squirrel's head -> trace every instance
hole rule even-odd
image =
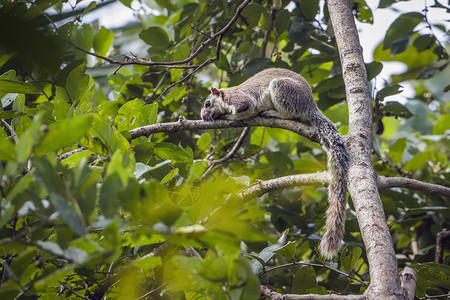
[[[220,115],[224,114],[223,103],[223,92],[215,88],[212,88],[211,93],[211,94],[207,96],[202,106],[201,112],[201,116],[202,120],[207,121],[212,121],[219,117]]]

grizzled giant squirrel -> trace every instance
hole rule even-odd
[[[320,112],[313,98],[311,89],[308,83],[301,75],[286,69],[273,68],[261,71],[238,86],[222,89],[213,88],[211,93],[204,101],[201,112],[201,118],[206,121],[212,121],[216,119],[241,120],[255,116],[272,117],[283,119],[296,120],[310,124],[319,137],[320,143],[328,155],[328,166],[331,179],[328,187],[329,201],[329,206],[327,210],[326,231],[320,245],[321,254],[331,260],[340,246],[344,231],[344,223],[346,203],[346,186],[349,163],[349,156],[348,151],[342,138],[333,123]]]

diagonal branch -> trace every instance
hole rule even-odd
[[[234,157],[239,149],[243,143],[246,137],[250,131],[250,127],[245,127],[238,139],[230,151],[223,157],[219,159],[212,161],[208,161],[209,165],[207,169],[203,174],[198,180],[198,181],[202,181],[213,168],[220,164],[222,164],[228,160],[229,160]]]
[[[4,119],[0,119],[1,123],[7,128],[13,138],[15,142],[16,143],[20,142],[19,141],[18,137],[15,131]]]

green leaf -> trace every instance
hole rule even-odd
[[[121,149],[125,154],[130,149],[130,145],[127,139],[114,127],[108,122],[103,119],[97,114],[92,114],[92,120],[91,133],[92,135],[100,138],[102,142],[106,145],[110,154],[114,153],[117,149]]]
[[[366,65],[366,69],[368,78],[369,81],[376,77],[382,70],[383,68],[383,64],[379,62],[375,61],[372,62]]]
[[[122,182],[118,173],[113,173],[104,180],[100,190],[99,205],[101,212],[107,217],[113,217],[115,212],[119,209],[120,202],[118,193],[122,186]]]
[[[173,169],[162,179],[160,183],[163,184],[164,184],[170,181],[171,180],[178,174],[179,170],[178,168],[175,168]]]
[[[432,35],[420,35],[414,40],[413,45],[417,50],[419,53],[432,48],[435,44],[436,40],[434,36]]]
[[[309,266],[301,266],[297,271],[294,276],[292,285],[291,292],[295,294],[308,294],[317,292],[317,281],[315,271],[313,267]]]
[[[402,160],[403,154],[406,147],[406,138],[400,138],[390,147],[389,151],[389,155],[396,164],[399,164]]]
[[[294,166],[292,160],[287,155],[280,151],[276,152],[269,152],[265,153],[265,155],[270,164],[271,165],[272,165],[275,170],[281,174],[284,174],[289,171],[293,169]]]
[[[220,51],[219,57],[220,58],[213,63],[220,69],[228,72],[231,70],[230,67],[229,63],[226,56],[223,52],[224,51]]]
[[[242,72],[247,75],[253,75],[263,70],[268,67],[272,63],[270,59],[263,57],[265,58],[257,58],[253,60],[248,63],[242,68]]]
[[[297,43],[297,44],[301,45],[305,44],[310,41],[309,30],[309,24],[303,19],[297,16],[293,16],[292,18],[291,16],[291,21],[288,27],[288,35],[290,40]]]
[[[156,103],[152,104],[148,104],[143,107],[142,112],[143,116],[142,125],[146,125],[155,124],[157,119],[158,109],[158,104]]]
[[[73,177],[66,176],[71,179],[70,186],[71,193],[74,197],[80,209],[82,215],[85,220],[89,220],[89,219],[95,208],[97,203],[97,186],[100,180],[101,176],[103,170],[99,168],[91,168],[86,164],[82,162],[73,169]]]
[[[92,11],[93,10],[94,10],[97,5],[98,4],[94,1],[92,1],[85,9],[84,8],[83,15],[85,15]]]
[[[128,131],[132,129],[136,128],[142,125],[141,123],[142,113],[143,107],[145,103],[140,99],[136,99],[126,102],[118,111],[118,115],[116,116],[116,120],[118,124],[117,129],[120,131]]]
[[[315,18],[319,10],[319,0],[300,0],[300,4],[302,11],[305,16],[307,20],[311,21],[315,20]]]
[[[376,98],[381,101],[385,99],[384,98],[389,96],[401,93],[403,91],[403,87],[401,85],[397,84],[392,84],[394,85],[388,86],[377,92]]]
[[[60,149],[71,145],[79,141],[87,132],[90,127],[91,122],[92,118],[90,115],[85,115],[76,118],[68,119],[58,122],[51,124],[47,133],[44,137],[41,142],[35,150],[35,154],[37,157],[42,156],[50,152],[55,151]]]
[[[169,143],[159,143],[155,145],[155,149],[154,153],[160,157],[165,160],[171,160],[173,164],[181,163],[185,163],[192,162],[192,158],[191,155],[182,148],[173,144]]]
[[[65,189],[61,180],[53,165],[49,161],[47,158],[40,158],[34,157],[32,163],[33,161],[33,168],[34,172],[33,174],[36,178],[45,188],[49,194],[52,193],[63,195],[65,195]]]
[[[82,223],[72,207],[68,204],[68,200],[61,195],[53,192],[51,192],[49,198],[50,202],[59,214],[61,221],[65,223],[72,229],[74,233],[78,234],[80,236],[84,236],[85,233],[83,228]]]
[[[149,142],[145,142],[147,143],[142,143],[135,146],[134,149],[134,153],[136,161],[141,163],[148,164],[154,152],[154,144]]]
[[[15,110],[7,110],[9,111],[4,111],[0,112],[0,119],[4,119],[4,120],[21,117],[26,115],[25,113]],[[9,105],[3,105],[5,107]]]
[[[403,168],[404,171],[413,171],[420,170],[425,167],[426,164],[429,158],[430,160],[431,156],[432,155],[428,152],[421,152],[416,155],[411,159],[407,162]]]
[[[119,174],[121,181],[125,186],[128,182],[128,178],[132,176],[134,172],[135,162],[134,156],[131,149],[125,151],[121,149],[117,149],[112,155],[106,171],[106,176],[113,174]]]
[[[286,243],[288,231],[286,229],[278,240],[276,244],[271,245],[263,249],[259,252],[258,257],[260,259],[256,260],[256,259],[252,261],[252,267],[253,273],[257,274],[262,267],[261,260],[265,263],[275,255],[275,251],[283,247]]]
[[[30,265],[32,263],[35,250],[33,248],[29,247],[28,249],[18,254],[18,257],[17,257],[12,261],[11,265],[11,269],[15,276],[19,276],[20,277]]]
[[[411,13],[406,13],[399,16],[390,26],[386,33],[383,44],[383,51],[391,47],[393,42],[397,40],[407,34],[410,34],[414,29],[423,19],[423,14],[416,12],[409,12]]]
[[[390,48],[391,48],[391,55],[395,55],[404,52],[411,44],[413,36],[413,32],[410,32],[399,38],[397,40],[393,41]]]
[[[295,241],[291,241],[279,249],[275,251],[274,252],[282,256],[287,258],[294,259],[295,257],[296,251],[296,247],[297,245]]]
[[[210,134],[208,133],[203,133],[197,141],[196,145],[198,149],[199,149],[205,152],[209,150],[211,146],[212,138]]]
[[[365,0],[354,0],[353,6],[356,2],[357,4],[356,10],[357,9],[356,17],[360,22],[365,23],[373,24],[373,15],[372,11],[368,5],[367,4]]]
[[[433,128],[433,134],[441,134],[443,135],[446,131],[450,129],[450,114],[444,114],[437,120]]]
[[[277,34],[278,35],[279,35],[286,31],[289,25],[290,21],[291,15],[289,11],[285,9],[284,9],[277,13],[275,24],[275,30]]]
[[[410,118],[414,115],[408,110],[408,108],[398,102],[394,101],[390,101],[390,102],[385,103],[383,107],[381,108],[384,113],[388,115],[393,115],[406,118]]]
[[[161,51],[166,50],[169,45],[170,42],[169,37],[165,31],[160,27],[154,26],[148,28],[143,30],[139,33],[139,37],[146,43],[150,46],[157,51]]]
[[[272,18],[270,13],[266,11],[263,13],[262,13],[259,21],[260,27],[265,31],[267,31],[271,29],[272,23]]]
[[[378,7],[379,8],[386,8],[390,6],[397,1],[395,0],[380,0]]]
[[[88,86],[89,80],[89,76],[85,74],[86,65],[82,64],[72,70],[69,74],[66,81],[66,90],[69,95],[71,100],[77,103],[86,90]]]
[[[14,146],[10,139],[5,139],[1,141],[0,146],[0,160],[2,161],[15,160],[16,158],[16,154]]]
[[[94,45],[94,51],[98,54],[105,56],[111,46],[114,39],[114,33],[110,30],[104,27],[101,27],[101,28],[97,34],[95,35],[94,40],[93,47]]]
[[[420,72],[417,77],[417,79],[428,79],[434,76],[445,69],[448,65],[448,62],[438,67],[432,66],[426,67],[422,70]]]
[[[362,251],[360,247],[356,246],[346,246],[342,252],[342,253],[340,258],[342,266],[349,272],[354,269],[361,255]]]
[[[134,261],[133,264],[135,266],[144,270],[149,271],[158,267],[162,264],[162,260],[161,257],[157,256],[146,256],[148,257],[143,257]]]
[[[250,24],[250,27],[256,26],[258,23],[262,14],[268,10],[263,6],[259,4],[255,3],[249,3],[243,10],[241,14],[243,16],[247,19]]]
[[[33,94],[38,94],[39,92],[37,88],[36,88],[32,85],[31,84],[22,82],[4,79],[0,79],[0,93],[12,93]]]
[[[446,265],[442,264],[434,263],[423,263],[421,264],[413,264],[412,267],[418,271],[418,275],[423,278],[432,282],[437,285],[442,287],[448,289],[450,288],[450,267]]]

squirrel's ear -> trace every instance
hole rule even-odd
[[[212,88],[211,93],[215,95],[219,95],[220,93],[218,89],[214,88]]]

